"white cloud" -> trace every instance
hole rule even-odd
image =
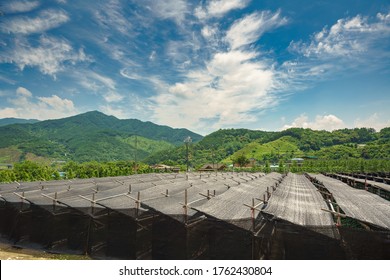
[[[26,98],[32,97],[32,93],[28,90],[27,89],[22,87],[18,87],[16,91],[16,94],[21,96],[28,97]]]
[[[306,128],[310,128],[316,130],[326,130],[331,131],[333,130],[345,128],[346,126],[342,120],[336,116],[331,114],[327,115],[318,115],[316,116],[314,121],[310,121],[307,115],[303,114],[302,114],[294,120],[291,124],[285,125],[282,129],[286,129],[294,127]]]
[[[64,70],[65,66],[65,63],[75,64],[83,61],[87,61],[90,59],[84,53],[83,49],[79,49],[79,51],[74,51],[70,43],[65,40],[41,35],[38,46],[31,45],[25,38],[19,38],[15,39],[14,46],[12,46],[1,54],[0,55],[0,62],[5,63],[15,63],[22,71],[26,66],[31,67],[38,67],[40,71],[44,74],[50,75],[54,77],[57,72]]]
[[[103,85],[109,89],[110,89],[114,90],[116,87],[116,82],[112,79],[108,77],[97,73],[92,71],[91,71],[86,75],[91,78],[95,80],[100,82]]]
[[[278,103],[278,97],[271,93],[279,82],[271,60],[261,57],[261,53],[249,45],[259,39],[262,34],[286,23],[286,19],[280,16],[280,12],[273,13],[265,11],[260,13],[254,13],[234,22],[224,36],[218,29],[216,25],[206,25],[200,30],[206,44],[201,47],[210,51],[209,56],[201,63],[195,62],[200,66],[195,67],[191,64],[182,68],[182,81],[177,83],[160,87],[157,95],[149,99],[154,103],[153,118],[156,122],[167,124],[176,127],[189,127],[202,133],[206,133],[213,129],[224,127],[238,126],[252,122],[258,121],[259,112],[273,106]],[[171,42],[171,56],[178,58],[183,54],[183,47],[177,47]],[[226,42],[232,47],[226,50]],[[181,60],[185,64],[184,56]]]
[[[107,104],[105,105],[101,105],[99,108],[100,111],[107,115],[115,116],[116,117],[120,119],[127,119],[128,117],[128,112],[127,112],[122,108],[115,107],[111,105]]]
[[[61,109],[59,110],[67,112],[71,111],[74,111],[74,105],[72,101],[68,99],[62,99],[56,95],[52,95],[51,97],[38,97],[36,98],[42,102],[42,104],[43,104],[47,105],[48,108],[57,109]]]
[[[151,11],[158,17],[162,19],[169,19],[174,21],[179,25],[183,22],[186,16],[189,12],[189,9],[185,0],[166,0],[162,1],[148,0],[150,1],[145,1],[150,7]]]
[[[5,13],[18,13],[27,12],[33,10],[39,6],[40,5],[39,1],[15,1],[5,4],[2,8]]]
[[[157,51],[153,50],[150,55],[149,58],[150,61],[154,61],[156,58],[156,52]]]
[[[212,127],[204,128],[204,124],[201,120],[213,120],[214,124],[214,128],[224,126],[246,122],[256,121],[256,119],[251,113],[251,111],[260,110],[269,106],[275,102],[274,97],[268,94],[268,90],[272,87],[273,79],[273,72],[260,62],[254,62],[250,61],[257,55],[254,53],[246,53],[239,51],[232,51],[224,53],[217,53],[211,60],[207,62],[206,68],[188,73],[185,81],[181,83],[177,83],[169,87],[168,91],[160,94],[153,99],[156,103],[156,107],[154,110],[154,118],[161,122],[177,127],[190,127],[202,131],[212,129]]]
[[[227,13],[233,10],[238,9],[242,9],[246,7],[250,1],[251,0],[212,0],[208,2],[208,3],[205,7],[201,6],[197,7],[195,10],[195,14],[199,19],[203,19],[215,17],[221,17]]]
[[[138,74],[137,75],[137,71],[131,67],[127,67],[120,70],[121,77],[122,76],[129,79],[136,80],[141,80],[145,78],[146,77],[143,77]]]
[[[379,114],[378,113],[374,113],[366,119],[357,118],[354,123],[355,128],[356,127],[360,127],[373,128],[377,131],[379,131],[384,128],[386,127],[390,127],[390,118],[381,118]]]
[[[3,77],[0,73],[0,81],[13,85],[15,85],[17,82],[16,81],[4,76]],[[1,55],[0,57],[1,59]]]
[[[124,7],[121,2],[122,1],[116,0],[112,0],[105,2],[103,6],[96,10],[97,11],[93,10],[95,17],[102,27],[106,28],[112,32],[113,29],[119,32],[124,36],[128,36],[133,34],[132,29],[133,25],[129,19],[125,16],[124,11]]]
[[[310,83],[336,77],[339,79],[346,76],[365,73],[371,73],[385,69],[388,65],[390,54],[388,47],[390,40],[390,14],[379,14],[375,18],[365,17],[359,15],[350,18],[340,19],[333,25],[329,27],[325,27],[320,31],[313,34],[308,42],[302,40],[297,42],[291,41],[289,48],[289,52],[301,55],[294,60],[284,62],[279,69],[283,79],[288,83],[291,89],[300,90],[311,86]]]
[[[378,12],[377,17],[380,21],[386,22],[389,22],[390,20],[390,13],[386,14],[379,13]]]
[[[41,33],[46,31],[57,27],[65,23],[70,19],[68,15],[65,11],[59,10],[55,10],[51,9],[49,10],[45,10],[39,13],[37,17],[33,18],[25,17],[27,16],[13,18],[4,20],[4,23],[1,28],[2,32],[9,33],[29,34],[34,33]]]
[[[106,101],[110,103],[114,102],[118,102],[123,100],[124,98],[125,97],[120,94],[114,91],[110,91],[106,93],[103,96],[103,97]]]
[[[294,120],[291,124],[287,124],[282,127],[282,130],[294,127],[305,128],[310,128],[316,130],[325,130],[329,131],[346,128],[360,128],[364,127],[369,128],[373,128],[378,131],[386,127],[390,127],[390,118],[385,118],[376,112],[365,119],[357,118],[354,123],[349,125],[345,124],[343,120],[332,114],[326,115],[317,115],[312,122],[306,114],[302,114]],[[285,122],[285,118],[281,121]]]
[[[227,32],[226,39],[230,45],[232,49],[236,49],[245,46],[254,42],[259,39],[262,34],[270,30],[274,29],[287,23],[287,18],[281,17],[280,12],[272,13],[268,11],[264,11],[260,13],[254,13],[236,21]]]
[[[99,110],[106,114],[116,116],[117,118],[124,119],[135,118],[141,120],[150,120],[150,112],[151,110],[149,101],[144,99],[133,93],[128,93],[129,99],[118,103],[110,103],[99,106]],[[128,109],[131,108],[131,110]]]
[[[109,77],[97,73],[93,71],[81,71],[75,74],[76,79],[78,79],[79,84],[86,89],[103,97],[106,102],[110,103],[119,102],[123,100],[125,96],[117,92],[117,86],[115,81]]]
[[[381,46],[380,44],[382,39],[390,35],[390,14],[385,15],[379,13],[376,19],[372,20],[370,18],[359,15],[352,18],[343,19],[339,19],[334,25],[329,28],[323,28],[323,30],[317,33],[313,34],[312,39],[309,43],[301,42],[291,42],[290,46],[290,50],[302,54],[307,57],[328,58],[338,57],[342,58],[347,56],[355,60],[357,55],[366,54],[371,50],[376,49]]]
[[[40,119],[40,120],[61,118],[77,114],[79,111],[75,107],[72,100],[67,99],[63,99],[56,95],[53,95],[49,97],[34,97],[32,93],[28,89],[21,87],[17,88],[15,96],[9,99],[9,103],[15,105],[11,107],[0,108],[0,118],[14,117],[18,118],[33,119]]]
[[[217,34],[218,31],[216,27],[204,26],[201,31],[202,36],[207,39],[208,38],[212,37],[216,34]]]

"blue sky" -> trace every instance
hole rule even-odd
[[[390,125],[390,7],[389,1],[336,1],[220,0],[198,1],[170,0],[107,0],[103,1],[39,0],[2,1],[0,23],[0,117],[36,118],[41,120],[65,117],[93,110],[97,110],[122,119],[134,118],[174,127],[184,127],[204,135],[220,128],[239,128],[278,130],[295,127],[332,130],[347,127],[372,127],[378,130]]]

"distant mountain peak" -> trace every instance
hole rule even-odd
[[[39,120],[35,119],[25,119],[10,117],[12,118],[6,118],[0,119],[0,126],[2,126],[14,124],[31,124],[39,122]]]

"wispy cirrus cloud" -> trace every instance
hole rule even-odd
[[[138,95],[133,93],[128,93],[128,98],[120,102],[114,103],[108,103],[100,105],[99,109],[104,113],[109,115],[113,115],[121,119],[135,118],[142,120],[150,120],[149,116],[150,116],[151,105],[149,101],[142,98]],[[131,110],[128,109],[131,108]]]
[[[207,130],[219,127],[235,126],[241,123],[256,121],[258,116],[252,113],[265,109],[277,103],[277,97],[271,94],[271,90],[275,83],[275,71],[269,61],[261,57],[260,53],[249,45],[259,39],[263,33],[271,30],[285,23],[279,12],[274,13],[268,12],[254,13],[234,22],[225,35],[219,38],[219,42],[228,42],[231,48],[219,49],[210,55],[210,59],[205,60],[203,66],[185,72],[183,81],[171,85],[152,99],[155,103],[154,118],[162,123],[167,123],[176,127],[191,127],[203,133]],[[204,129],[207,122],[208,128]]]
[[[62,10],[58,10],[50,9],[41,11],[36,17],[18,16],[19,17],[6,18],[1,24],[0,30],[4,33],[26,34],[37,33],[41,33],[54,28],[58,27],[63,24],[69,21],[70,19],[67,13]]]
[[[390,52],[389,46],[390,42],[390,14],[384,14],[378,13],[375,18],[359,15],[352,17],[339,19],[336,23],[329,27],[324,27],[321,31],[313,33],[309,40],[292,41],[288,49],[296,58],[282,63],[280,67],[280,73],[285,81],[296,91],[312,86],[312,83],[321,80],[328,80],[337,75],[338,77],[343,76],[353,75],[357,73],[371,72],[389,66]]]
[[[38,1],[11,1],[13,2],[6,3],[2,8],[5,13],[18,13],[27,12],[36,9],[38,6],[39,8],[40,2]]]
[[[95,18],[102,28],[110,31],[114,30],[118,32],[124,36],[129,36],[134,34],[133,30],[133,24],[125,14],[123,10],[124,10],[124,6],[122,1],[118,0],[109,0],[97,9],[93,11]]]
[[[231,11],[237,9],[242,9],[246,7],[250,1],[251,0],[209,0],[206,5],[202,5],[198,6],[195,10],[195,15],[201,20],[215,17],[217,18],[221,17]]]
[[[27,89],[23,87],[18,87],[13,97],[8,99],[9,103],[15,105],[12,107],[6,107],[0,108],[0,118],[11,117],[31,119],[33,118],[42,120],[49,119],[54,119],[58,118],[67,117],[78,113],[80,112],[76,109],[72,100],[60,98],[59,96],[54,94],[48,97],[43,97],[35,96]]]
[[[170,0],[160,1],[148,0],[145,1],[154,15],[161,19],[169,19],[175,22],[180,25],[184,21],[187,14],[189,14],[190,10],[188,6],[187,1],[183,0]]]
[[[117,88],[117,83],[111,78],[107,76],[97,73],[93,71],[84,71],[76,73],[76,78],[79,84],[84,88],[95,94],[102,96],[105,101],[109,103],[113,103],[122,101],[126,97],[122,94],[118,93]]]
[[[265,32],[276,28],[286,24],[288,20],[284,17],[282,17],[280,11],[273,13],[269,11],[262,11],[264,12],[250,14],[242,19],[236,21],[231,27],[228,31],[226,35],[226,39],[230,45],[232,49],[236,49],[245,46],[254,42]]]
[[[50,75],[54,77],[57,72],[62,71],[66,68],[66,64],[74,64],[85,61],[89,61],[91,59],[83,52],[85,51],[81,48],[77,51],[74,50],[70,43],[66,40],[42,35],[39,39],[38,44],[32,44],[25,38],[21,37],[14,40],[13,44],[4,49],[0,55],[0,62],[5,63],[15,63],[21,71],[26,67],[37,67],[43,74]]]
[[[329,28],[325,27],[319,32],[313,34],[311,40],[308,42],[303,41],[291,42],[289,49],[292,52],[300,54],[309,59],[314,59],[320,61],[348,60],[355,65],[359,65],[363,62],[373,59],[383,59],[383,56],[389,58],[390,54],[386,44],[383,42],[389,42],[390,36],[390,14],[384,14],[378,13],[376,18],[370,18],[366,16],[358,15],[354,17],[350,18],[339,19],[336,23]]]

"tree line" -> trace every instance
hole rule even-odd
[[[25,161],[20,163],[16,163],[13,169],[8,169],[0,170],[0,182],[12,182],[16,181],[20,182],[31,181],[43,181],[78,178],[94,178],[132,175],[136,173],[151,173],[156,171],[152,167],[144,163],[136,163],[132,161],[98,162],[95,161],[91,162],[78,163],[70,161],[63,165],[57,166],[28,161]],[[241,167],[233,169],[236,171],[269,172],[274,171],[283,173],[287,172],[300,173],[307,172],[316,173],[325,172],[329,173],[346,172],[362,173],[381,172],[390,172],[390,161],[374,159],[369,160],[361,159],[349,159],[347,160],[306,160],[302,163],[280,161],[278,165],[272,167],[268,161],[261,165],[248,168]],[[244,157],[237,162],[240,166],[244,166],[247,162]]]

